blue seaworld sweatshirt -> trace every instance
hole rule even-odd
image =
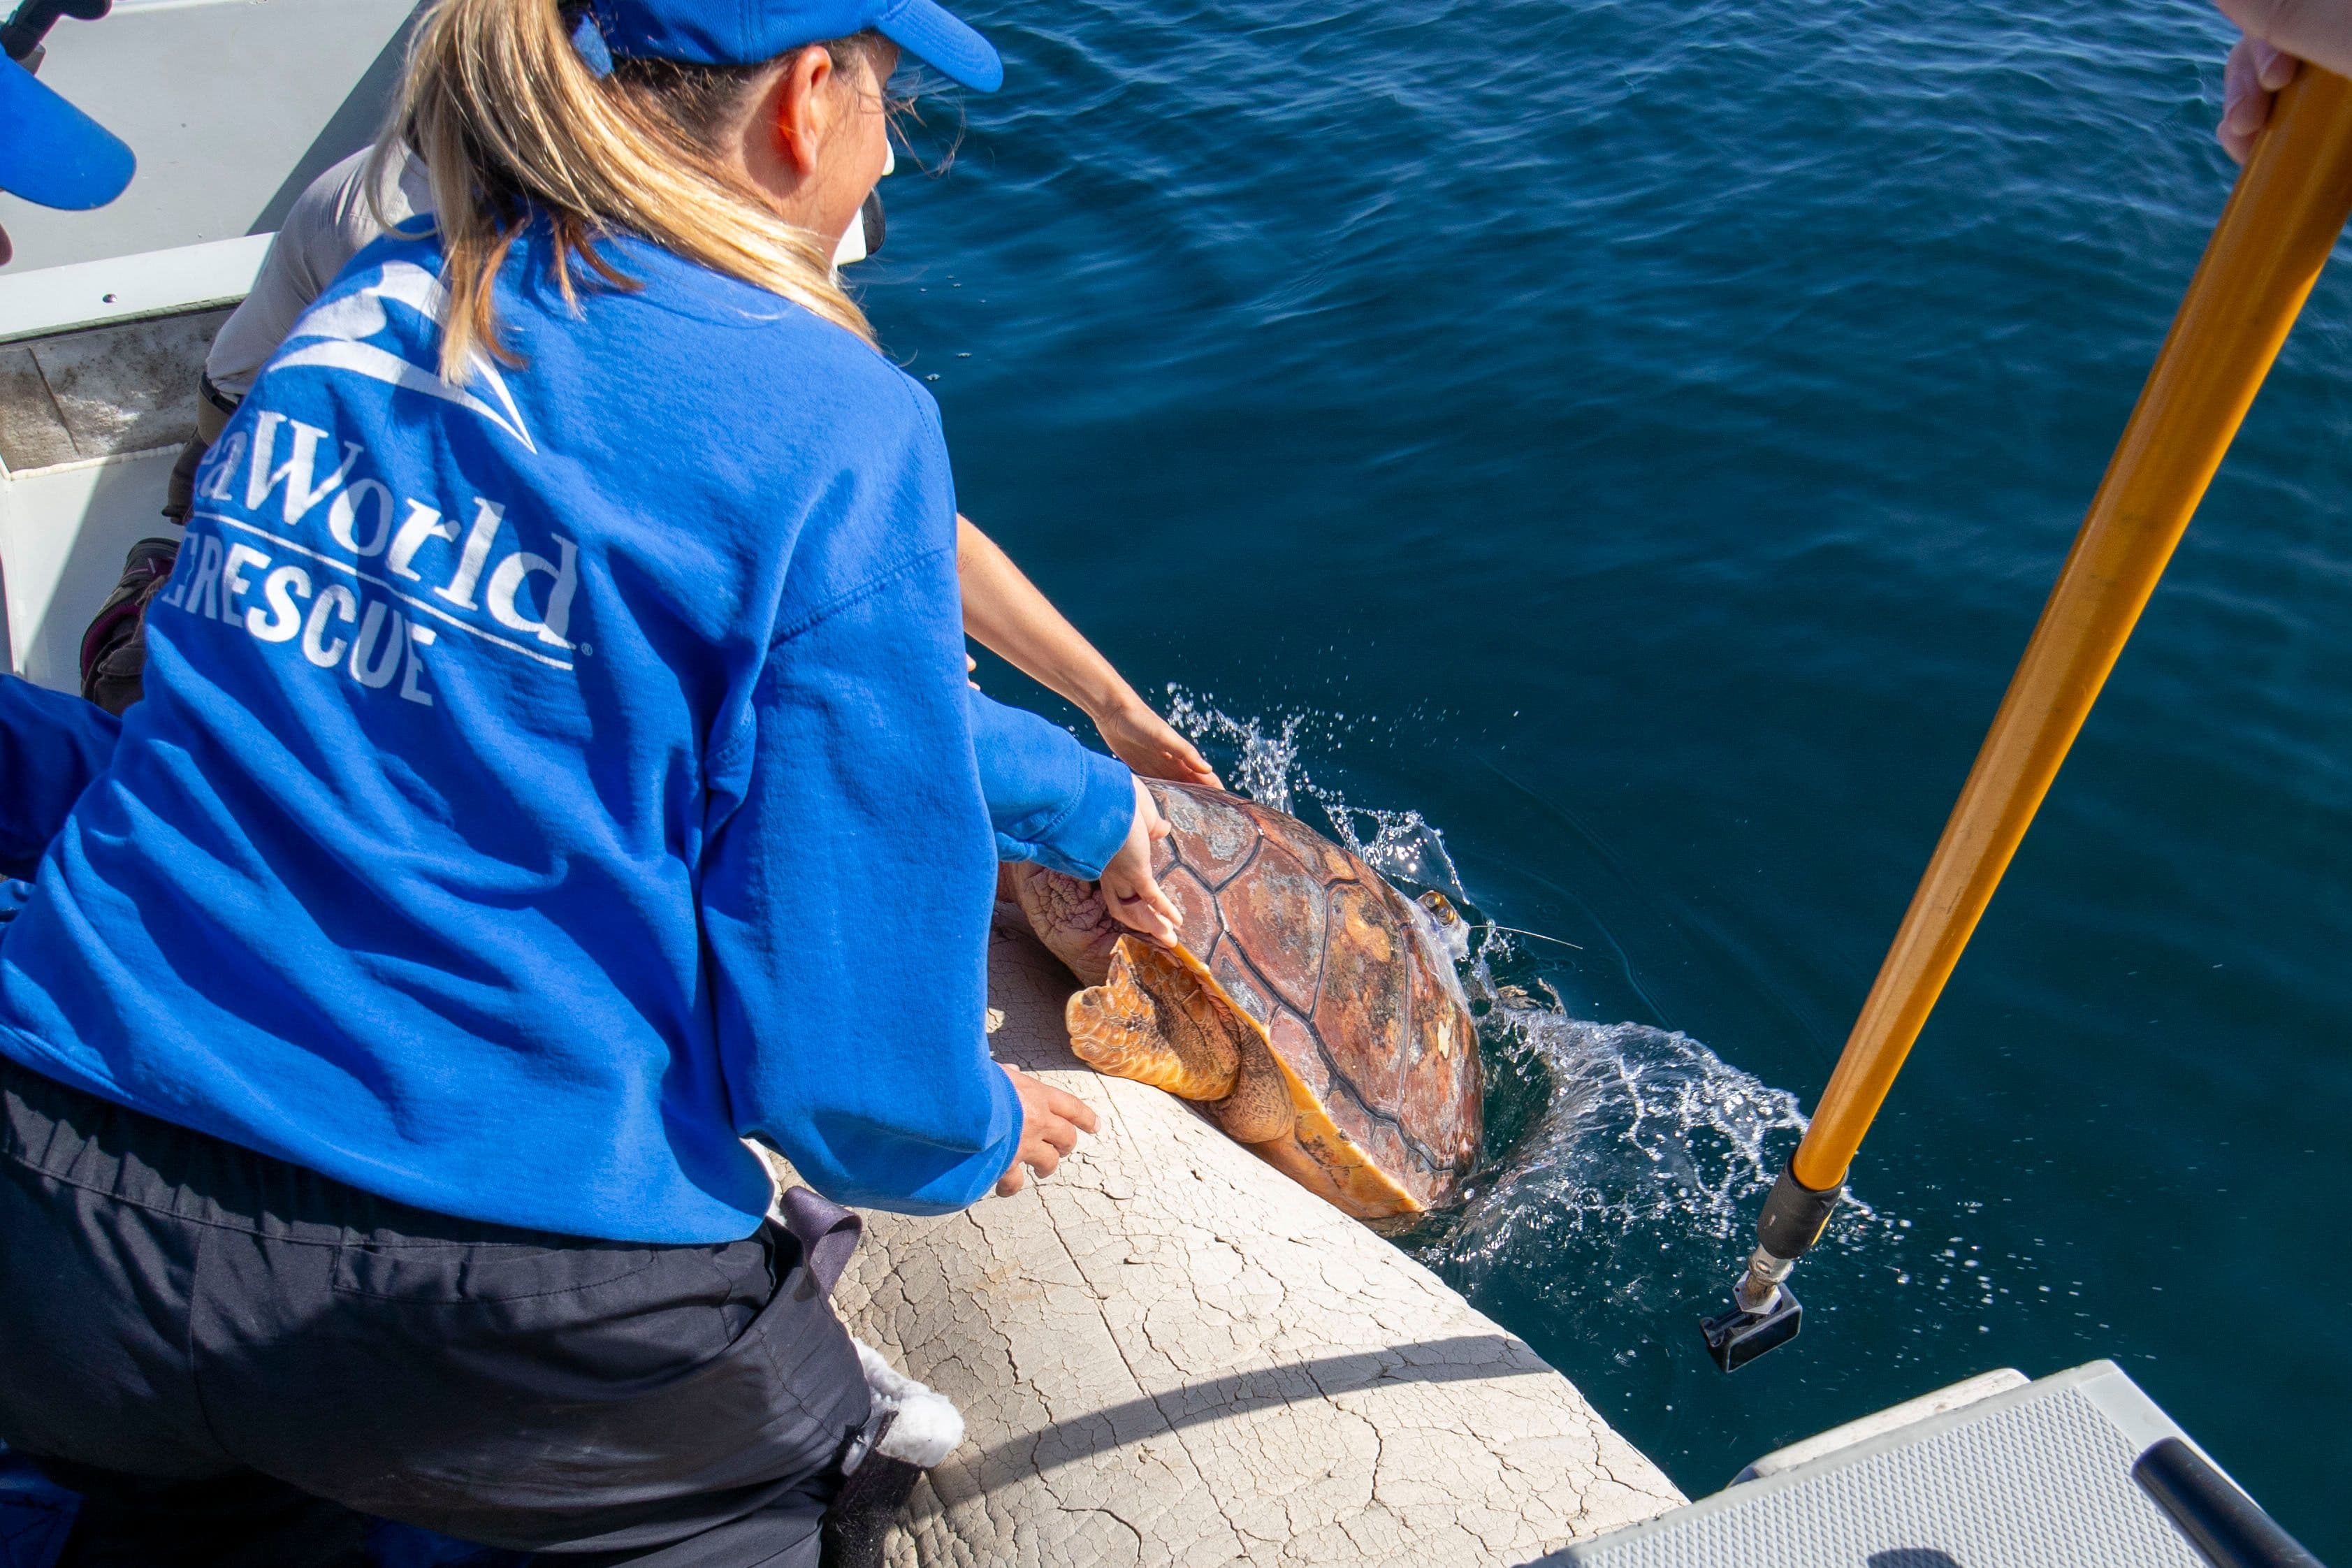
[[[16,678],[0,679],[0,877],[15,879],[31,876],[79,795],[110,760],[121,731],[121,720],[79,697],[43,689]]]
[[[609,252],[642,289],[587,293],[576,317],[546,278],[537,234],[516,247],[496,296],[512,365],[478,356],[462,387],[434,374],[442,296],[433,240],[395,235],[363,253],[308,313],[206,459],[180,566],[150,616],[146,698],[40,858],[35,891],[0,942],[0,1050],[42,1073],[391,1197],[451,1214],[610,1239],[697,1243],[748,1235],[768,1206],[768,1178],[739,1135],[769,1137],[813,1184],[841,1201],[937,1212],[984,1194],[1017,1146],[1019,1108],[982,1034],[993,853],[962,666],[950,480],[935,406],[919,386],[851,336],[772,296],[629,240]],[[1132,809],[1123,769],[1009,721],[1034,746],[1080,795],[1013,817],[1078,865]],[[80,758],[89,740],[15,741]]]

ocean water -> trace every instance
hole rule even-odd
[[[889,247],[861,276],[886,343],[940,399],[965,504],[1140,688],[1179,714],[1236,780],[1360,841],[1402,881],[1452,889],[1486,929],[1473,971],[1495,1068],[1493,1163],[1470,1204],[1406,1242],[1571,1376],[1688,1490],[1712,1490],[1761,1450],[1988,1368],[2117,1360],[2314,1551],[2352,1562],[2347,1458],[2352,961],[2352,265],[2323,283],[1856,1166],[1853,1205],[1802,1272],[1805,1336],[1732,1379],[1712,1369],[1694,1327],[1728,1287],[1765,1181],[1793,1144],[1899,918],[2231,182],[2211,138],[2227,27],[2200,0],[985,0],[970,7],[1008,58],[1002,94],[928,100],[889,199]],[[990,689],[1073,716],[995,664]]]

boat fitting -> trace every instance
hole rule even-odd
[[[1749,1258],[1746,1271],[1732,1291],[1734,1303],[1743,1312],[1759,1315],[1769,1311],[1782,1292],[1782,1285],[1794,1268],[1794,1259],[1779,1257],[1760,1246]]]
[[[1759,1244],[1733,1290],[1731,1310],[1702,1321],[1701,1328],[1711,1354],[1722,1371],[1730,1372],[1796,1337],[1801,1325],[1802,1307],[1786,1283],[1796,1263],[1818,1241],[1843,1194],[1843,1183],[1825,1191],[1807,1187],[1795,1177],[1792,1162],[1780,1175],[1766,1202],[1758,1225]]]
[[[58,21],[68,17],[88,22],[101,19],[110,11],[111,0],[24,0],[0,26],[0,46],[12,60],[29,63],[27,68],[37,68],[38,61],[34,58],[41,48],[47,33]]]

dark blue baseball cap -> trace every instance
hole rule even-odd
[[[93,209],[115,199],[128,184],[135,170],[135,157],[127,145],[0,51],[0,189],[41,205],[68,210]]]
[[[975,90],[992,91],[1003,83],[1002,59],[984,37],[932,0],[588,0],[585,7],[611,56],[715,65],[761,64],[803,46],[875,30],[951,79]]]

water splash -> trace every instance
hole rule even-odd
[[[1660,1351],[1688,1354],[1692,1305],[1717,1302],[1753,1243],[1755,1219],[1765,1194],[1807,1126],[1797,1098],[1725,1061],[1691,1037],[1634,1023],[1602,1024],[1574,1017],[1548,984],[1496,978],[1528,972],[1506,933],[1491,931],[1465,967],[1467,987],[1479,1006],[1489,1068],[1489,1163],[1461,1208],[1408,1238],[1411,1250],[1475,1300],[1505,1316],[1604,1342],[1611,1359],[1626,1363]],[[1909,1225],[1849,1195],[1820,1246],[1897,1288],[1911,1282],[1901,1268]],[[1990,1280],[1967,1275],[1969,1289],[1990,1289]]]
[[[1457,907],[1471,940],[1419,921],[1416,934],[1445,948],[1479,1026],[1488,1080],[1485,1162],[1460,1207],[1391,1234],[1391,1238],[1507,1324],[1549,1341],[1586,1340],[1610,1363],[1630,1368],[1650,1357],[1696,1357],[1693,1304],[1717,1305],[1750,1247],[1760,1203],[1807,1125],[1796,1098],[1727,1063],[1689,1036],[1633,1023],[1604,1024],[1577,1017],[1543,976],[1564,954],[1485,920],[1463,885],[1441,831],[1415,811],[1359,806],[1313,773],[1343,748],[1356,725],[1346,714],[1303,709],[1272,720],[1227,714],[1210,695],[1171,686],[1171,721],[1211,754],[1240,793],[1321,826],[1411,895],[1437,889]],[[1886,1364],[1932,1358],[1955,1332],[1987,1333],[2003,1298],[2065,1311],[2084,1282],[2044,1277],[2038,1252],[1993,1252],[1966,1235],[1980,1205],[1962,1199],[1923,1230],[1849,1194],[1819,1246],[1844,1267],[1812,1270],[1817,1309],[1868,1296],[1879,1314],[1900,1313],[1906,1341],[1885,1352]]]
[[[1197,745],[1206,745],[1234,752],[1234,762],[1221,770],[1233,791],[1277,810],[1295,813],[1294,785],[1311,789],[1299,762],[1300,734],[1317,716],[1297,712],[1282,718],[1277,731],[1269,734],[1259,718],[1237,720],[1218,710],[1212,696],[1196,695],[1171,682],[1169,722]]]
[[[1234,762],[1223,771],[1230,787],[1246,798],[1305,818],[1319,813],[1334,837],[1387,878],[1423,889],[1437,889],[1458,905],[1467,901],[1441,832],[1417,812],[1351,805],[1337,789],[1321,784],[1308,774],[1301,754],[1311,742],[1332,748],[1348,725],[1347,715],[1299,710],[1284,715],[1273,730],[1258,716],[1239,720],[1223,711],[1209,694],[1196,694],[1173,683],[1168,687],[1171,723],[1194,743],[1233,753]]]
[[[1672,1242],[1709,1239],[1697,1269],[1715,1274],[1752,1220],[1755,1200],[1769,1184],[1773,1161],[1803,1130],[1795,1098],[1724,1063],[1704,1046],[1684,1036],[1634,1024],[1602,1025],[1574,1018],[1556,1001],[1506,984],[1491,990],[1483,1031],[1517,1079],[1540,1096],[1540,1107],[1451,1226],[1421,1250],[1470,1290],[1490,1283],[1497,1272],[1557,1280],[1580,1291],[1598,1276],[1649,1306],[1688,1298]]]
[[[1807,1124],[1795,1098],[1725,1062],[1705,1045],[1684,1035],[1633,1023],[1603,1024],[1575,1017],[1538,972],[1553,954],[1526,950],[1508,930],[1481,921],[1438,830],[1416,811],[1358,806],[1310,774],[1307,758],[1338,750],[1349,725],[1344,715],[1294,710],[1276,721],[1226,714],[1210,696],[1171,686],[1171,721],[1197,743],[1233,760],[1226,775],[1242,795],[1301,816],[1319,815],[1336,837],[1405,889],[1443,891],[1478,936],[1457,958],[1458,978],[1479,1022],[1489,1068],[1487,1163],[1464,1207],[1400,1236],[1401,1242],[1477,1300],[1493,1285],[1569,1310],[1609,1297],[1618,1307],[1677,1311],[1718,1294],[1750,1244],[1757,1207]],[[1832,1248],[1877,1250],[1909,1226],[1850,1198],[1822,1244]]]

